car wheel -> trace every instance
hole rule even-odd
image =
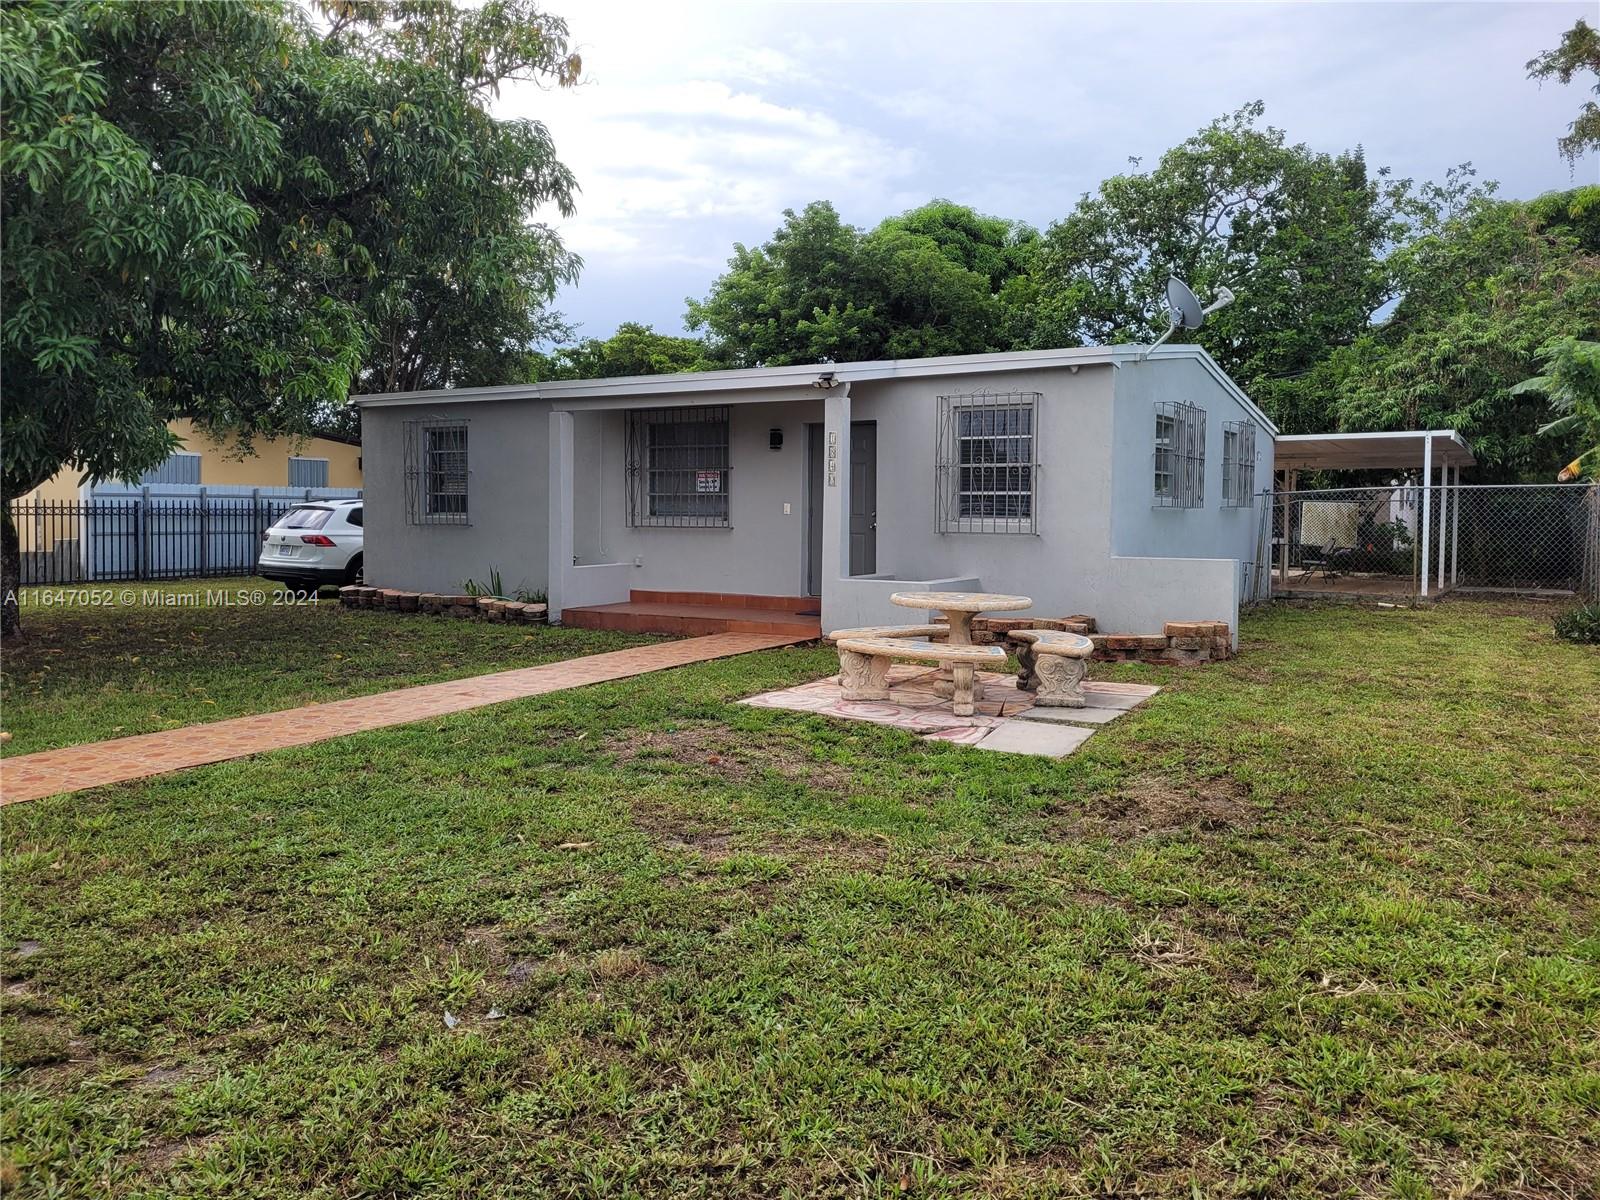
[[[360,553],[350,559],[345,572],[345,584],[360,584],[363,580],[363,557]]]

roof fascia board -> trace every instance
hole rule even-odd
[[[1109,346],[931,358],[836,364],[813,364],[654,376],[641,376],[393,393],[376,393],[351,396],[351,402],[359,406],[483,402],[542,399],[552,401],[793,387],[800,383],[808,387],[820,374],[832,373],[839,382],[876,380],[1104,364],[1116,365],[1136,359],[1139,347]]]

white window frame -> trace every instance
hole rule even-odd
[[[1250,420],[1238,422],[1225,422],[1223,435],[1222,502],[1223,507],[1249,508],[1254,506],[1256,446],[1256,423]]]
[[[406,490],[408,522],[413,525],[470,525],[470,432],[468,420],[420,419],[406,422],[405,429]],[[455,446],[444,444],[447,438],[458,442]]]
[[[1204,507],[1206,432],[1206,411],[1198,405],[1180,402],[1159,402],[1154,406],[1152,469],[1152,507],[1194,509]]]
[[[725,405],[628,410],[627,439],[628,526],[640,528],[731,528],[731,410]],[[683,435],[689,430],[697,431],[690,438]]]
[[[1039,499],[1039,424],[1041,392],[946,394],[939,397],[939,432],[936,450],[936,529],[937,533],[1037,534]],[[1016,498],[1016,512],[982,512],[983,500],[993,500],[992,509],[1003,508],[1000,498]],[[974,478],[995,486],[973,485]],[[1010,487],[1014,472],[1017,486]]]

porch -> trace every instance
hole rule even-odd
[[[1463,485],[1461,471],[1476,464],[1469,445],[1454,430],[1395,433],[1281,436],[1277,441],[1278,486],[1264,507],[1252,598],[1428,602],[1453,593],[1501,592],[1559,597],[1593,591],[1600,571],[1600,501],[1591,485]],[[1301,473],[1358,470],[1393,472],[1388,482],[1366,486],[1303,489],[1299,485]]]

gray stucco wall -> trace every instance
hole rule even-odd
[[[362,408],[365,510],[365,577],[370,584],[418,590],[456,592],[468,577],[485,582],[492,567],[500,569],[506,588],[544,589],[547,558],[547,404],[533,400]],[[409,525],[405,491],[404,425],[407,420],[436,419],[468,422],[469,525]]]
[[[574,411],[575,474],[574,547],[579,563],[638,562],[630,587],[640,589],[798,596],[805,594],[806,516],[806,423],[822,421],[822,400],[808,402],[764,402],[730,406],[729,418],[730,469],[728,498],[730,525],[724,528],[629,527],[627,523],[626,418],[622,409]],[[674,401],[683,404],[718,403],[717,396],[688,396]],[[769,450],[769,430],[783,429],[783,448]]]
[[[1111,529],[1113,552],[1119,555],[1230,558],[1247,562],[1253,560],[1261,513],[1258,500],[1245,507],[1223,507],[1222,486],[1224,423],[1251,419],[1251,413],[1195,359],[1153,360],[1120,368],[1117,374],[1115,421],[1111,444],[1115,463]],[[1154,436],[1155,404],[1159,401],[1185,401],[1207,410],[1204,508],[1154,508]],[[1272,467],[1272,439],[1265,428],[1256,429],[1256,491],[1270,483]]]

